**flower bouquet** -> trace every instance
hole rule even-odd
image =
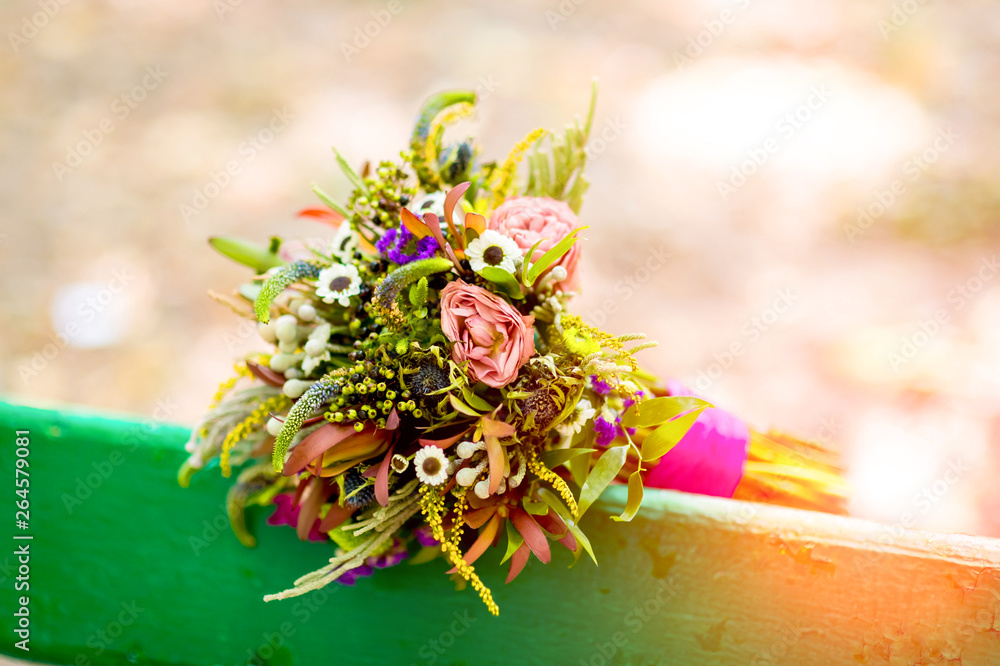
[[[548,563],[554,543],[598,561],[579,521],[611,483],[628,484],[628,506],[612,520],[631,521],[649,485],[840,512],[845,490],[835,460],[822,448],[783,435],[758,433],[671,381],[662,383],[640,369],[635,354],[654,345],[640,334],[612,336],[566,310],[578,284],[582,230],[577,215],[588,184],[583,174],[594,106],[559,135],[533,130],[502,162],[484,161],[474,140],[445,140],[446,131],[474,111],[475,95],[455,90],[432,96],[421,110],[409,147],[397,159],[355,169],[337,152],[336,159],[353,188],[345,203],[313,187],[323,205],[299,213],[338,228],[332,244],[290,249],[275,237],[267,248],[227,236],[210,239],[216,250],[256,271],[232,296],[215,296],[241,316],[255,320],[265,350],[240,360],[192,435],[179,479],[186,486],[194,472],[216,462],[225,476],[240,468],[226,501],[233,530],[243,543],[253,545],[243,514],[248,505],[275,505],[269,524],[294,526],[300,539],[318,541],[317,556],[329,561],[268,600],[289,598],[334,582],[350,585],[379,568],[445,557],[459,585],[470,584],[493,614],[499,609],[474,567],[487,548],[502,546],[512,582],[532,556]]]

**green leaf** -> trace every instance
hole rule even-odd
[[[533,500],[527,497],[522,500],[522,508],[524,508],[526,512],[532,515],[546,515],[549,511],[549,507],[544,502]]]
[[[594,465],[581,489],[578,516],[580,519],[616,477],[624,465],[631,444],[623,445],[609,448]]]
[[[428,281],[426,277],[422,277],[416,282],[411,285],[409,292],[409,300],[412,307],[416,309],[423,308],[426,303],[428,292]]]
[[[591,467],[592,458],[589,456],[576,456],[570,460],[568,466],[572,479],[577,486],[582,488]],[[571,444],[573,448],[582,448],[593,449],[596,437],[592,427],[585,427],[582,432],[575,436]]]
[[[512,521],[506,520],[506,531],[508,539],[508,546],[505,554],[500,563],[501,564],[505,563],[524,542],[523,538],[514,526]]]
[[[564,522],[570,532],[576,538],[577,542],[590,556],[596,565],[598,565],[596,558],[589,540],[579,527],[573,517],[557,495],[551,491],[545,488],[539,488],[538,494],[544,502],[548,504]]]
[[[318,185],[313,185],[312,188],[313,191],[323,203],[341,215],[347,220],[353,217],[352,213],[343,206],[335,201],[328,195],[320,189]]]
[[[710,403],[694,397],[681,396],[677,397],[659,397],[637,403],[628,409],[622,417],[622,426],[627,427],[648,427],[662,424],[685,412],[695,409],[713,407]]]
[[[576,456],[593,453],[597,449],[589,448],[575,448],[571,447],[563,449],[556,449],[545,452],[542,456],[542,461],[545,466],[552,469],[564,464]]]
[[[359,190],[367,196],[369,192],[363,180],[353,169],[346,160],[334,146],[333,149],[339,166],[345,175],[355,188]]]
[[[611,516],[612,520],[623,522],[630,522],[638,510],[642,502],[643,496],[643,486],[641,473],[637,470],[630,475],[628,482],[628,493],[626,507],[620,516]]]
[[[257,274],[261,274],[274,267],[284,265],[286,262],[268,248],[262,247],[251,242],[240,238],[227,236],[213,236],[208,239],[211,247],[221,254],[239,263],[254,269]]]
[[[659,426],[645,438],[642,444],[641,456],[643,461],[649,461],[658,460],[676,446],[693,425],[705,408],[701,407],[665,423]]]
[[[521,286],[518,282],[513,274],[501,268],[493,266],[486,266],[479,271],[479,274],[486,279],[502,288],[506,294],[516,299],[522,299],[524,296]]]
[[[524,254],[524,258],[522,263],[521,280],[525,285],[530,286],[530,284],[527,279],[528,271],[530,267],[531,259],[534,256],[535,252],[546,239],[543,238],[538,241],[531,247],[529,251]]]
[[[449,393],[448,398],[451,405],[456,411],[467,416],[479,417],[482,415],[470,407]]]
[[[590,227],[581,227],[576,229],[554,246],[542,255],[537,262],[533,263],[527,272],[525,284],[529,287],[532,286],[539,276],[567,253],[578,240],[577,234]],[[531,254],[525,258],[525,262],[529,261]]]
[[[473,392],[471,388],[463,385],[462,390],[463,396],[468,404],[475,409],[484,412],[489,412],[493,410],[494,406]]]

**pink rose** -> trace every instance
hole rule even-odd
[[[447,284],[441,293],[441,323],[444,334],[453,342],[452,358],[457,364],[469,360],[468,373],[471,379],[481,381],[495,388],[503,387],[516,378],[519,369],[534,353],[533,316],[522,316],[516,309],[501,298],[482,288],[457,280]]]
[[[512,238],[522,250],[529,251],[540,239],[542,242],[531,259],[536,262],[544,253],[566,237],[575,228],[579,226],[579,220],[572,210],[566,203],[545,197],[514,197],[507,200],[493,212],[488,223],[488,228],[504,234]],[[558,284],[562,290],[574,290],[578,288],[577,267],[580,256],[580,246],[577,242],[554,266],[563,266],[568,276]]]

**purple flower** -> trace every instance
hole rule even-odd
[[[426,547],[435,547],[441,545],[432,535],[432,530],[428,527],[419,527],[414,530],[414,535],[421,546]]]
[[[611,385],[607,382],[601,379],[596,375],[591,375],[590,379],[592,384],[593,390],[601,396],[608,395],[612,389]]]
[[[348,571],[335,580],[339,583],[348,586],[353,586],[359,578],[371,576],[375,570],[396,566],[409,556],[404,541],[394,540],[393,545],[387,552],[377,556],[368,557],[364,564]]]
[[[407,549],[403,548],[401,549],[395,549],[388,552],[375,558],[373,563],[376,568],[387,568],[395,566],[399,564],[408,557]]]
[[[636,428],[624,428],[621,424],[621,416],[618,416],[613,423],[609,421],[602,416],[598,416],[595,420],[594,425],[594,429],[597,434],[596,442],[598,446],[604,447],[608,445],[617,438],[625,436],[626,430],[630,436],[636,434]]]
[[[640,390],[635,393],[634,396],[628,397],[624,400],[623,411],[627,409],[638,402],[638,398],[645,396],[645,392]]]
[[[405,226],[397,229],[389,229],[376,243],[376,249],[384,256],[394,263],[402,265],[419,260],[433,257],[438,247],[437,240],[432,236],[427,236],[418,240]]]
[[[350,570],[339,576],[336,580],[337,583],[347,586],[353,586],[358,578],[371,576],[373,572],[373,568],[369,564],[365,564]]]
[[[274,497],[273,502],[276,508],[273,514],[266,519],[266,524],[273,526],[287,525],[297,529],[298,520],[301,506],[293,506],[293,495],[289,494],[279,494]],[[327,536],[319,531],[320,520],[318,518],[311,527],[308,537],[308,541],[321,542],[327,540]]]
[[[619,424],[610,422],[602,416],[598,416],[594,422],[594,429],[597,435],[596,442],[598,446],[604,447],[608,445],[618,436],[621,429]]]

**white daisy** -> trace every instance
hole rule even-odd
[[[583,398],[577,404],[573,413],[561,423],[555,426],[554,430],[559,434],[560,440],[554,447],[560,449],[569,447],[575,435],[579,433],[582,429],[596,414],[596,410],[592,405],[589,399]]]
[[[494,230],[485,230],[479,237],[471,242],[466,249],[466,255],[473,270],[478,272],[489,266],[501,268],[511,273],[515,272],[517,262],[522,258],[522,250],[514,240]]]
[[[336,264],[321,271],[317,279],[316,296],[328,303],[338,302],[342,307],[350,306],[350,297],[360,293],[361,280],[356,266],[350,265]]]
[[[436,446],[430,445],[422,447],[414,456],[414,465],[417,477],[422,483],[434,486],[444,483],[448,478],[449,461],[442,450]]]
[[[339,227],[334,237],[331,242],[331,252],[332,256],[339,259],[343,262],[350,261],[354,252],[357,248],[356,238],[353,230],[349,222],[344,221]]]
[[[570,437],[580,432],[583,426],[596,415],[596,410],[592,405],[589,399],[583,398],[577,404],[573,413],[561,423],[554,428],[561,435]]]
[[[426,195],[416,202],[411,210],[416,214],[422,217],[424,213],[430,212],[436,215],[444,228],[446,225],[444,218],[444,203],[447,192],[442,191],[438,191]]]

